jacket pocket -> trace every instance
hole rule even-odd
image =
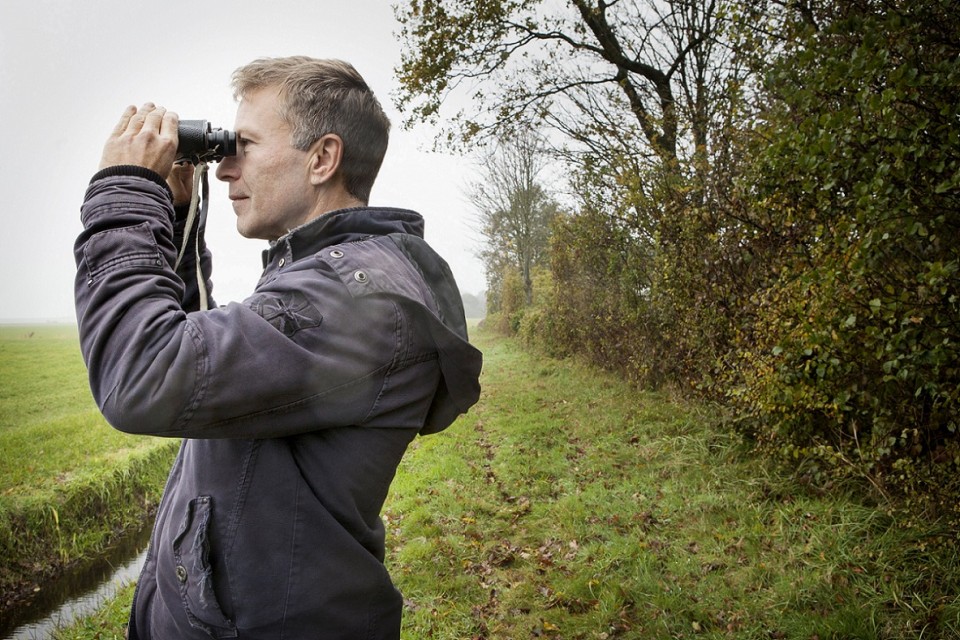
[[[185,516],[178,533],[173,541],[174,569],[179,586],[180,596],[190,625],[205,632],[215,638],[238,637],[236,625],[225,616],[217,599],[213,583],[214,576],[210,560],[210,528],[213,511],[212,499],[208,496],[199,496],[188,503]]]
[[[162,254],[147,222],[136,225],[103,231],[92,235],[83,250],[89,278],[95,281],[111,271],[133,267],[140,268],[144,267],[161,268],[164,264]]]

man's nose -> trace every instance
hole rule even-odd
[[[235,156],[227,156],[219,161],[215,174],[219,180],[228,182],[237,178],[238,174],[238,168]]]

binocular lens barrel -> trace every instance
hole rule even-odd
[[[236,152],[236,136],[235,132],[219,128],[214,129],[207,120],[180,120],[178,131],[179,141],[177,155],[177,162],[189,161],[195,164],[200,161],[219,161],[228,156],[234,156]]]

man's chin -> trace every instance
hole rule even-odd
[[[244,225],[242,220],[238,218],[236,227],[239,235],[247,239],[266,240],[271,241],[276,240],[276,236],[272,236],[263,229],[254,227],[252,228],[246,225]]]
[[[236,228],[239,234],[243,237],[249,239],[258,239],[259,237],[256,229],[244,224],[243,218],[237,217]]]

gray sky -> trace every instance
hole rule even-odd
[[[480,240],[469,226],[474,214],[464,193],[471,165],[467,160],[430,153],[431,132],[425,129],[401,130],[401,117],[391,101],[401,51],[394,33],[399,29],[388,0],[170,0],[150,3],[139,0],[0,0],[0,137],[5,153],[0,179],[0,274],[0,320],[73,320],[74,239],[80,230],[79,208],[88,181],[98,167],[103,142],[127,105],[152,101],[178,113],[183,119],[205,119],[232,130],[236,108],[228,82],[233,69],[258,57],[300,54],[344,59],[354,64],[377,94],[394,125],[387,155],[370,203],[418,210],[426,219],[426,238],[450,264],[462,291],[477,294],[485,287],[482,267],[474,255]],[[266,242],[239,237],[224,185],[212,177],[207,242],[214,254],[214,294],[218,304],[242,300],[252,291],[260,272],[260,254]]]

